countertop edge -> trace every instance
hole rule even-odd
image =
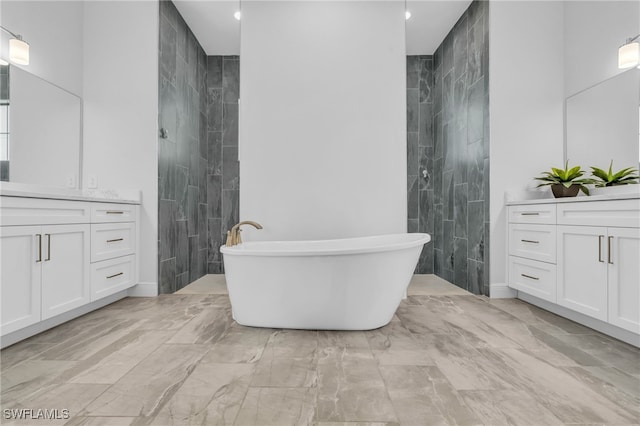
[[[588,196],[583,196],[560,198],[544,198],[538,199],[516,200],[510,200],[505,203],[506,206],[519,205],[544,204],[573,203],[578,202],[612,201],[617,200],[629,200],[640,199],[640,193],[629,193],[625,194],[604,194]]]

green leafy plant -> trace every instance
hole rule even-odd
[[[592,179],[586,178],[582,178],[585,172],[581,168],[581,166],[577,166],[569,168],[567,160],[564,169],[552,167],[550,172],[542,172],[542,176],[534,178],[536,180],[543,181],[537,187],[552,185],[562,185],[567,188],[571,187],[573,185],[578,185],[580,190],[587,195],[589,195],[589,190],[586,185],[594,183]]]
[[[597,177],[594,181],[596,187],[605,187],[630,184],[638,184],[639,178],[637,169],[631,167],[625,168],[615,173],[612,172],[612,166],[613,160],[612,160],[608,171],[595,167],[591,166],[593,176]]]

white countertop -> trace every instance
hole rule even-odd
[[[0,185],[0,196],[52,199],[83,201],[102,202],[128,204],[141,204],[141,196],[140,191],[132,190],[83,189],[50,187],[38,185],[16,183],[10,182],[2,182]]]
[[[576,197],[552,198],[527,199],[525,200],[510,200],[506,202],[506,205],[521,205],[540,204],[563,203],[581,202],[604,201],[615,200],[636,199],[640,199],[640,191],[634,191],[636,192],[618,193],[613,192],[609,193],[603,192],[588,196],[581,193]],[[632,185],[639,188],[640,190],[640,185]]]

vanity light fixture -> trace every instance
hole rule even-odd
[[[629,68],[635,66],[640,66],[640,33],[634,37],[627,39],[624,45],[621,46],[618,51],[618,68],[621,69]]]
[[[240,11],[236,11],[233,15],[236,20],[240,21],[241,17],[241,13]]]
[[[23,39],[21,35],[16,34],[1,26],[0,25],[0,29],[1,29],[9,34],[14,37],[9,40],[9,56],[10,61],[20,65],[29,65],[29,44],[25,41]]]

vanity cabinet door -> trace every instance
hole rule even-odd
[[[0,254],[2,261],[0,278],[1,298],[1,333],[5,335],[40,321],[41,317],[40,305],[41,301],[41,267],[42,263],[40,254],[41,226],[6,226],[0,228]]]
[[[90,302],[90,225],[86,224],[78,225],[62,225],[42,226],[42,233],[43,259],[42,266],[42,320],[47,319]]]
[[[608,228],[608,235],[607,244],[609,251],[607,256],[608,272],[609,296],[608,300],[609,306],[608,314],[610,323],[633,332],[640,334],[640,228]]]
[[[573,310],[603,321],[607,321],[607,228],[602,227],[568,226],[558,226],[557,231],[558,247],[557,254],[558,258],[557,267],[558,274],[557,283],[557,303]]]

